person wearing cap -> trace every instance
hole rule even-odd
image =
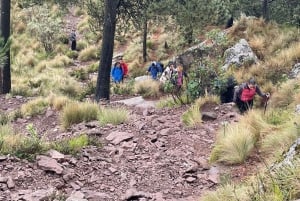
[[[257,94],[261,97],[265,98],[269,98],[270,94],[268,93],[263,93],[258,86],[257,86],[255,81],[254,78],[250,78],[248,82],[244,83],[243,83],[235,88],[233,99],[233,102],[235,102],[239,109],[241,113],[243,113],[253,108],[253,100],[255,95]]]

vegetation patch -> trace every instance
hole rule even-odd
[[[61,116],[61,120],[63,128],[67,129],[68,128],[72,125],[75,124],[82,122],[86,122],[94,120],[97,120],[99,112],[99,108],[97,104],[87,102],[81,103],[77,102],[75,103],[71,103],[65,106],[65,107],[62,112]]]
[[[98,116],[98,120],[99,120],[101,125],[105,125],[110,124],[116,125],[127,122],[129,115],[129,111],[123,108],[101,108]]]
[[[45,98],[39,97],[37,98],[32,100],[21,106],[21,112],[23,116],[35,116],[41,114],[45,112],[49,104],[48,100]]]

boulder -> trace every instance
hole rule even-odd
[[[295,64],[291,71],[289,75],[290,78],[293,79],[299,77],[300,73],[300,63],[296,63],[298,64]]]
[[[132,138],[133,138],[134,135],[132,133],[124,132],[115,131],[111,133],[106,137],[106,140],[110,141],[112,144],[117,145],[121,143],[123,141],[128,140]]]
[[[56,160],[49,157],[40,155],[41,156],[37,156],[37,163],[40,168],[46,171],[56,172],[54,173],[61,175],[63,173],[63,169],[62,167]]]
[[[236,45],[226,50],[224,54],[225,56],[225,63],[223,67],[222,68],[223,70],[227,70],[230,65],[234,65],[238,67],[242,66],[245,62],[248,62],[257,63],[258,59],[250,47],[248,43],[245,39],[241,39]]]

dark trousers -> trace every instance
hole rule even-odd
[[[71,42],[71,50],[74,50],[72,51],[76,50],[76,40],[75,40]]]
[[[238,98],[237,97],[236,105],[237,105],[239,109],[242,114],[251,109],[252,109],[253,105],[253,99],[249,101],[243,101]]]

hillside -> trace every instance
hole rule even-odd
[[[90,30],[87,13],[79,7],[73,7],[64,13],[60,13],[57,4],[37,9],[22,9],[14,4],[12,46],[12,90],[10,94],[0,96],[0,200],[8,200],[103,201],[124,200],[128,201],[143,200],[147,201],[246,200],[294,200],[299,198],[299,154],[297,150],[291,166],[273,170],[269,168],[273,164],[281,161],[285,153],[300,135],[299,128],[300,117],[296,110],[300,103],[300,82],[296,75],[291,77],[292,72],[297,73],[297,67],[300,57],[300,38],[296,28],[266,22],[260,18],[247,17],[243,15],[235,21],[232,27],[226,30],[222,27],[210,26],[205,28],[206,33],[200,33],[197,37],[201,41],[192,47],[182,43],[179,34],[169,27],[165,27],[158,21],[151,22],[148,38],[148,61],[144,63],[141,53],[141,33],[132,30],[115,41],[114,55],[122,54],[129,67],[129,75],[122,84],[111,83],[111,98],[109,102],[94,102],[94,95],[99,62],[99,51],[102,39]],[[272,93],[268,105],[259,104],[261,99],[256,98],[254,109],[243,115],[239,113],[238,108],[231,103],[220,103],[220,91],[225,87],[228,76],[234,76],[239,84],[254,76],[262,91]],[[168,84],[163,85],[156,81],[146,80],[138,82],[134,78],[146,74],[146,69],[153,60],[162,61],[165,65],[171,60],[190,62],[184,67],[189,76],[184,82],[182,94],[175,96]],[[239,64],[229,64],[226,71],[221,70],[227,58],[225,51],[239,43],[242,39],[246,40],[258,59],[244,60]],[[48,53],[35,30],[50,27],[54,30],[59,23],[64,27],[57,36],[59,40],[53,43],[53,51]],[[77,51],[71,51],[68,42],[68,35],[75,26],[77,33]],[[40,20],[32,22],[33,16]],[[214,88],[218,82],[219,91]],[[39,28],[35,28],[34,23],[39,24]],[[43,19],[45,13],[50,14]]]

